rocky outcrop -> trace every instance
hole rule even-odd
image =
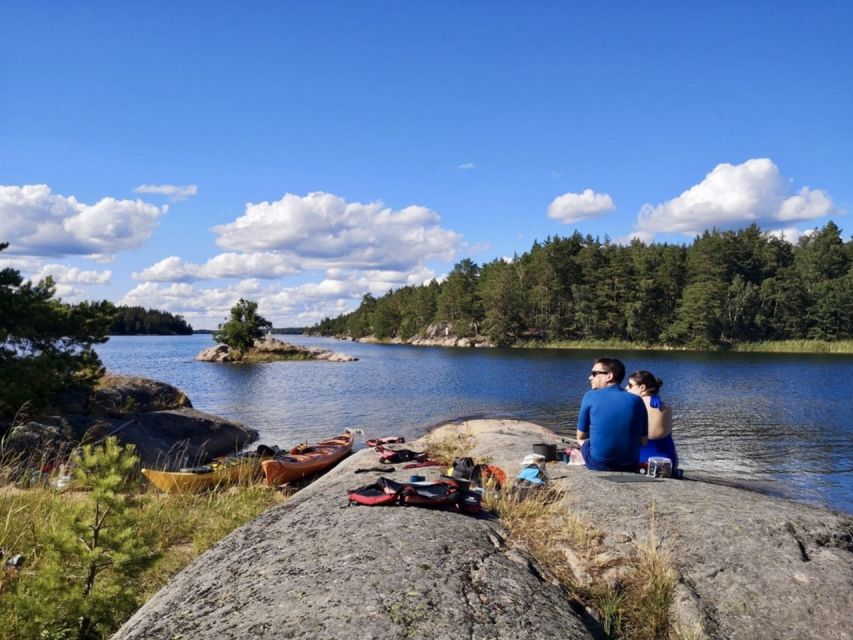
[[[36,457],[61,460],[79,443],[93,443],[114,435],[121,443],[134,444],[143,466],[174,469],[235,452],[257,439],[257,432],[239,423],[193,409],[189,398],[180,390],[165,383],[138,377],[109,375],[104,378],[92,395],[84,400],[73,398],[65,405],[54,408],[65,411],[39,417],[7,429],[2,441],[4,459]]]
[[[509,542],[498,521],[453,513],[401,507],[347,507],[346,489],[369,483],[379,472],[355,474],[356,469],[376,466],[375,453],[363,449],[287,502],[236,531],[188,567],[132,617],[116,635],[117,639],[192,637],[243,638],[452,638],[601,637],[595,621],[549,578],[550,573]],[[853,607],[853,518],[725,486],[689,480],[636,480],[642,477],[592,472],[554,462],[547,466],[551,484],[565,489],[565,505],[600,531],[601,546],[593,558],[574,557],[577,573],[604,558],[611,567],[634,553],[639,546],[652,543],[668,552],[679,577],[674,614],[684,638],[851,638],[846,619]],[[445,426],[429,435],[431,439],[459,438],[475,457],[487,456],[513,476],[534,442],[558,442],[554,433],[530,423],[491,420]],[[425,468],[413,472],[433,478],[442,470]],[[413,471],[399,469],[389,476],[405,480]],[[404,445],[418,450],[424,441]]]
[[[853,633],[843,621],[853,604],[853,517],[720,484],[716,479],[707,476],[681,480],[648,479],[634,474],[597,473],[558,462],[546,465],[552,484],[565,490],[565,506],[604,534],[595,556],[575,562],[576,578],[583,583],[584,574],[603,564],[618,565],[618,559],[631,557],[641,545],[653,544],[668,556],[679,577],[673,614],[682,637],[723,639],[736,638],[762,639],[853,638]],[[463,429],[474,439],[471,454],[507,461],[507,451],[517,460],[517,451],[509,445],[508,434],[529,428],[525,422],[473,421]],[[439,438],[459,432],[458,426],[441,428],[432,435]],[[539,432],[543,442],[555,442],[557,437]]]
[[[443,511],[400,507],[347,507],[347,489],[371,482],[379,473],[355,474],[356,469],[377,465],[373,450],[361,450],[289,500],[236,531],[181,572],[130,619],[114,637],[118,640],[186,637],[245,638],[357,638],[361,640],[397,640],[401,638],[468,638],[514,640],[527,637],[580,639],[592,637],[561,590],[546,580],[529,555],[509,544],[496,521]],[[407,480],[412,471],[401,470],[389,476]]]
[[[240,357],[236,359],[233,351],[229,349],[227,345],[221,344],[203,350],[196,356],[196,360],[208,362],[240,362],[244,363],[259,362],[266,362],[278,360],[324,360],[332,362],[346,362],[355,361],[359,358],[316,347],[305,347],[288,343],[268,336],[263,339],[255,341],[254,346]]]
[[[449,324],[444,323],[429,325],[422,335],[417,335],[405,340],[398,337],[387,340],[379,340],[372,336],[361,337],[356,341],[371,343],[410,344],[416,346],[433,346],[466,348],[479,347],[490,347],[494,346],[486,337],[478,334],[468,336],[458,337],[453,333]]]
[[[99,416],[113,416],[131,412],[146,412],[170,409],[192,408],[192,404],[184,392],[169,384],[136,376],[108,374],[102,378],[91,397],[89,412]]]

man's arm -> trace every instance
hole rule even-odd
[[[579,443],[590,438],[590,429],[591,419],[590,415],[591,411],[591,407],[588,398],[588,392],[583,397],[579,411],[577,426],[577,439]]]

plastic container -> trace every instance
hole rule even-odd
[[[672,460],[666,457],[650,457],[648,460],[647,472],[649,477],[668,478],[672,476]]]

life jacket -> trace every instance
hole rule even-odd
[[[422,461],[426,461],[428,454],[425,452],[417,452],[407,449],[401,449],[395,450],[386,448],[381,445],[377,445],[374,450],[379,454],[380,463],[385,464],[394,464],[411,460]]]
[[[449,507],[467,513],[475,513],[480,511],[481,502],[479,493],[464,490],[453,480],[444,480],[432,483],[421,482],[417,483],[402,483],[381,476],[375,483],[349,491],[348,496],[351,505],[356,504],[370,506],[395,505],[441,508]]]
[[[366,440],[366,445],[369,447],[375,447],[379,445],[390,444],[403,443],[405,442],[405,438],[401,436],[389,436],[385,437]]]

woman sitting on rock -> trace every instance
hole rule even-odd
[[[663,402],[658,395],[663,382],[648,371],[638,370],[629,376],[626,390],[641,397],[646,405],[648,416],[648,443],[641,448],[639,462],[645,465],[650,457],[665,457],[671,459],[673,471],[678,468],[678,460],[675,445],[672,436],[672,411],[671,406]]]

